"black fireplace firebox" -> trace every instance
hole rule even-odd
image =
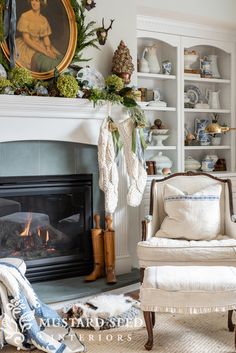
[[[92,174],[82,174],[78,175],[17,177],[0,177],[0,258],[9,257],[16,257],[23,258],[27,265],[26,277],[32,282],[83,275],[88,274],[92,269],[93,263],[91,237],[93,207],[92,190]]]

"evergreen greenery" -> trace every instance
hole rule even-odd
[[[91,21],[86,24],[85,7],[80,2],[80,4],[75,0],[69,0],[71,1],[71,5],[73,9],[75,14],[75,18],[77,26],[77,44],[74,56],[72,63],[75,62],[80,62],[89,61],[93,58],[83,58],[83,50],[90,47],[95,47],[93,48],[99,49],[97,45],[98,40],[96,34],[96,28],[94,28],[94,27],[96,23],[95,21]]]

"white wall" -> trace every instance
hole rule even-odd
[[[232,28],[236,29],[236,21],[235,17],[236,11],[236,0],[136,0],[138,9],[137,10],[139,14],[145,14],[153,16],[172,18],[180,20],[185,20],[189,22],[196,22],[213,25],[219,25],[224,26],[228,28]]]
[[[122,38],[129,48],[132,56],[134,65],[136,66],[136,13],[141,14],[162,17],[190,22],[194,22],[236,29],[236,0],[97,0],[96,8],[86,13],[88,19],[97,21],[97,27],[101,26],[102,18],[105,17],[105,26],[108,27],[110,23],[110,19],[115,19],[113,25],[113,29],[109,31],[108,41],[105,46],[99,46],[101,51],[91,48],[84,52],[86,56],[94,59],[85,65],[96,67],[105,77],[110,73],[113,54]],[[135,84],[135,76],[133,82]]]
[[[87,18],[97,21],[97,27],[101,27],[103,16],[105,20],[105,27],[107,28],[110,23],[110,19],[115,19],[112,30],[109,31],[107,42],[105,46],[99,46],[101,50],[99,51],[95,49],[89,49],[85,54],[89,57],[93,57],[92,61],[88,63],[91,67],[95,66],[102,74],[106,76],[110,74],[113,54],[117,48],[121,40],[123,40],[130,50],[133,60],[134,65],[136,65],[136,0],[97,0],[96,8],[87,13]]]

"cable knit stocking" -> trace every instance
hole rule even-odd
[[[117,206],[118,200],[118,173],[117,166],[115,160],[115,153],[113,141],[112,134],[109,130],[107,117],[103,122],[100,129],[100,134],[98,144],[98,153],[99,175],[99,185],[100,189],[104,192],[105,196],[105,209],[106,213],[114,213]]]
[[[127,202],[130,206],[135,207],[139,206],[141,202],[147,179],[147,174],[142,164],[134,152],[132,152],[132,133],[134,124],[131,118],[126,116],[124,120],[116,121],[117,126],[123,143],[125,160],[128,174],[130,178],[130,185],[127,197]]]

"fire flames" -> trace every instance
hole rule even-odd
[[[31,231],[30,230],[31,225],[32,221],[32,212],[29,212],[29,217],[24,229],[20,234],[21,237],[31,237],[32,235]],[[47,245],[50,239],[49,234],[49,233],[48,229],[43,231],[40,227],[39,225],[37,228],[36,234],[38,235],[39,239],[40,238],[44,236],[45,238],[45,245]]]
[[[26,224],[25,229],[19,234],[23,237],[26,237],[31,235],[30,232],[30,228],[32,220],[32,213],[29,213],[29,218],[27,223]]]

